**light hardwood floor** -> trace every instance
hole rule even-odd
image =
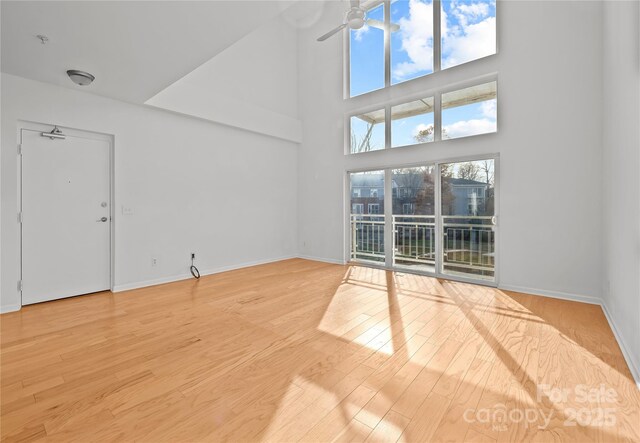
[[[413,275],[295,259],[211,276],[115,294],[103,293],[25,307],[21,312],[1,315],[1,433],[4,441],[50,440],[55,441],[288,441],[639,441],[640,396],[599,306],[562,301]],[[593,394],[587,401],[582,395],[587,388],[614,391],[613,397]],[[538,398],[541,385],[565,391],[550,391]]]

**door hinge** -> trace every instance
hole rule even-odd
[[[19,143],[17,146],[17,151],[18,155],[22,155],[22,145]]]
[[[22,280],[19,280],[17,284],[17,288],[20,293],[23,289],[23,284]]]
[[[18,221],[19,224],[23,223],[23,213],[21,212],[19,212],[17,217]]]

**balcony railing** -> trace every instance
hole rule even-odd
[[[384,263],[385,259],[384,240],[385,216],[377,214],[351,214],[351,260],[362,260],[380,262]]]
[[[493,217],[487,216],[442,216],[443,244],[443,269],[445,273],[455,273],[470,274],[482,277],[492,277],[494,272],[495,240]],[[436,263],[436,221],[434,216],[412,215],[392,215],[393,241],[393,264],[401,266],[424,266],[434,268]],[[351,214],[351,259],[385,263],[385,247],[384,242],[385,216],[380,214]]]
[[[409,215],[392,215],[394,246],[394,264],[404,266],[426,265],[435,266],[436,253],[435,232],[435,216]]]
[[[495,237],[493,217],[489,216],[442,216],[444,237],[443,250],[444,257],[443,264],[444,272],[471,274],[483,277],[493,277],[495,261]]]

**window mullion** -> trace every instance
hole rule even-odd
[[[433,0],[432,6],[433,8],[433,58],[433,72],[439,72],[441,69],[441,0]]]
[[[385,131],[385,149],[390,149],[391,147],[391,106],[386,104],[385,109],[385,123],[384,121],[385,127],[384,126]]]
[[[343,79],[344,77],[343,86],[343,99],[347,99],[351,97],[351,44],[350,40],[351,36],[351,32],[348,28],[346,31],[341,33],[343,40]]]
[[[391,55],[390,42],[391,38],[390,25],[390,0],[385,0],[384,3],[384,59],[385,81],[385,88],[389,87],[391,83]]]
[[[384,192],[384,233],[385,267],[393,267],[394,248],[393,241],[394,237],[393,226],[392,194],[393,184],[393,173],[391,169],[385,169]]]
[[[434,142],[441,141],[442,137],[442,112],[441,93],[437,91],[434,95],[434,139],[433,137]]]

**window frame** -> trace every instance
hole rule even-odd
[[[440,157],[432,160],[401,162],[403,161],[389,162],[381,167],[368,166],[346,167],[343,174],[344,191],[343,212],[343,264],[352,262],[374,268],[386,270],[398,270],[398,268],[386,263],[391,263],[391,248],[384,250],[388,255],[385,263],[362,261],[353,262],[351,258],[351,241],[350,232],[351,216],[349,211],[351,207],[350,195],[348,191],[350,187],[350,175],[355,173],[384,171],[385,175],[385,215],[391,215],[392,200],[391,171],[394,169],[420,167],[426,164],[436,166],[436,194],[438,196],[441,178],[440,169],[441,164],[489,160],[494,160],[494,224],[497,228],[495,232],[495,241],[497,245],[501,245],[501,186],[501,154],[497,152],[484,154],[456,156],[456,155]],[[500,284],[502,257],[500,253],[500,246],[497,246],[494,267],[494,281],[476,279],[456,275],[433,272],[416,269],[411,270],[412,274],[423,275],[436,278],[445,278],[449,280],[475,284],[490,287],[498,287]],[[393,245],[391,230],[385,230],[385,244]],[[436,211],[441,211],[441,200],[437,196],[435,202]],[[440,213],[436,212],[436,220]],[[438,254],[440,257],[442,252],[438,250]]]
[[[415,212],[415,207],[413,203],[403,203],[403,210],[402,208],[403,214],[401,215],[413,215]],[[408,211],[404,209],[408,207]]]
[[[499,52],[499,8],[496,1],[495,11],[496,31],[495,53],[491,54],[443,69],[441,68],[442,48],[442,25],[441,20],[442,0],[432,0],[433,14],[432,12],[433,26],[433,72],[420,76],[395,83],[391,83],[391,58],[390,15],[391,0],[377,0],[369,2],[366,6],[365,12],[375,8],[382,4],[384,5],[384,87],[351,96],[351,89],[351,30],[346,27],[343,39],[343,98],[347,100],[385,90],[429,77],[436,73],[453,69],[488,58],[496,56]]]
[[[387,111],[387,106],[381,106],[376,106],[364,108],[367,110],[360,112],[353,112],[348,114],[345,126],[346,130],[346,135],[345,146],[346,154],[361,154],[387,150],[388,145],[387,123],[391,113]],[[383,123],[384,139],[383,148],[369,151],[351,152],[352,119],[371,112],[384,110],[385,119]]]
[[[393,149],[399,149],[419,145],[427,145],[436,142],[436,110],[440,110],[440,106],[435,104],[437,100],[435,94],[431,94],[414,100],[404,100],[399,103],[390,103],[388,113],[385,113],[385,126],[389,121],[388,138],[389,136],[388,144],[388,148]],[[432,141],[420,142],[394,146],[392,138],[393,135],[392,130],[392,114],[393,108],[406,103],[408,103],[431,98],[433,98],[433,110],[429,113],[433,113],[434,127],[434,137]],[[387,143],[385,143],[385,149],[387,149]],[[386,131],[384,136],[387,136]],[[419,115],[425,115],[424,113]]]
[[[499,77],[495,72],[471,78],[463,81],[445,85],[441,87],[414,93],[390,100],[385,100],[345,113],[344,138],[344,154],[348,156],[354,155],[358,156],[382,152],[390,150],[399,150],[428,147],[440,142],[451,142],[472,137],[492,136],[499,133],[501,108],[500,103]],[[442,95],[448,93],[496,81],[496,101],[497,105],[496,126],[496,131],[461,137],[442,139]],[[434,141],[391,147],[391,107],[430,97],[434,97]],[[384,130],[385,136],[384,148],[371,151],[351,152],[351,119],[360,115],[376,111],[383,108],[385,112]]]

